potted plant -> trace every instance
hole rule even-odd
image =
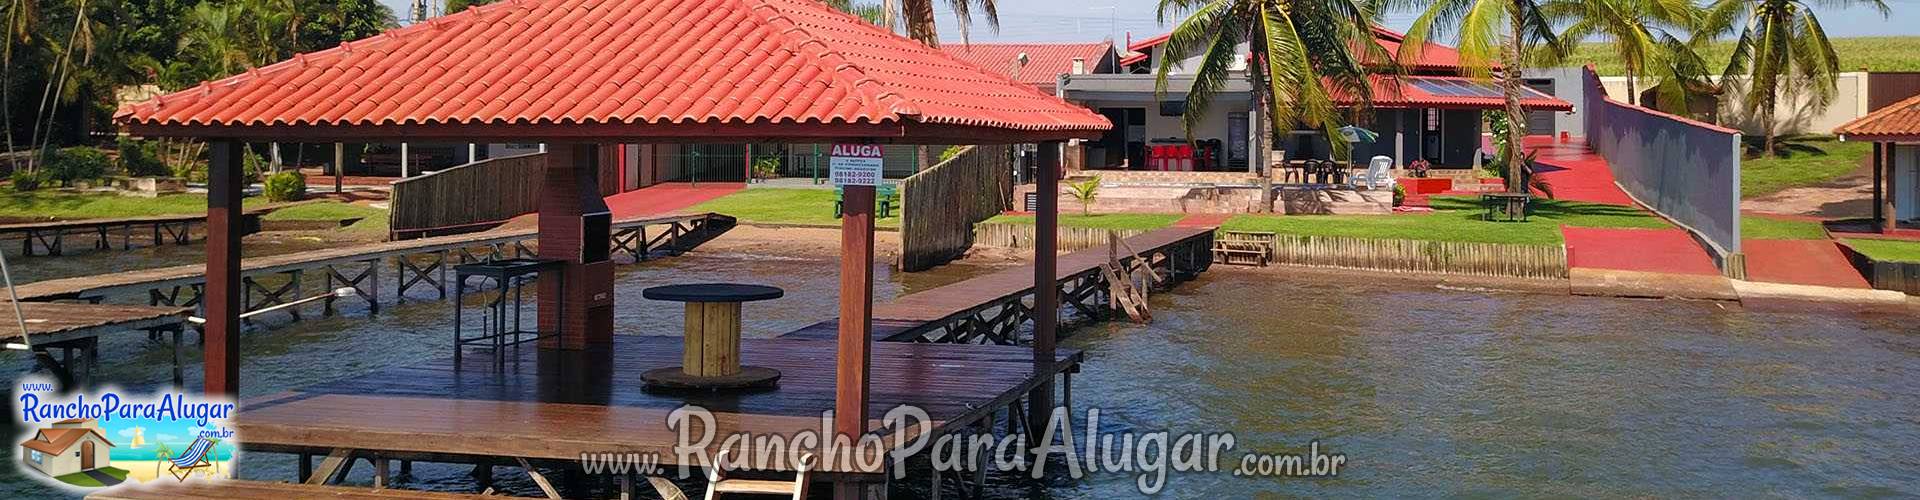
[[[1413,161],[1409,166],[1410,177],[1415,178],[1427,178],[1432,167],[1430,161],[1423,159]]]

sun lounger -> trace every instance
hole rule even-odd
[[[197,437],[184,453],[168,459],[168,472],[174,475],[181,481],[198,469],[211,467],[215,465],[206,458],[212,451],[215,443],[204,437]]]

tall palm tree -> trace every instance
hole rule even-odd
[[[934,47],[939,47],[937,29],[935,23],[933,5],[935,0],[884,0],[890,6],[897,2],[908,37]],[[995,0],[945,0],[955,16],[958,30],[963,44],[969,42],[972,19],[976,8],[994,31],[999,29]]]
[[[825,0],[827,4],[834,9],[854,15],[869,23],[885,27],[887,14],[884,4],[856,3],[852,0]]]
[[[12,85],[14,50],[16,42],[26,42],[30,40],[37,16],[37,2],[33,0],[6,0],[4,26],[0,26],[0,37],[5,39],[0,43],[4,48],[0,50],[0,67],[4,67],[6,71],[0,71],[0,115],[4,115],[4,130],[0,130],[6,137],[6,152],[12,152],[15,148],[13,136],[11,89]]]
[[[1244,75],[1249,81],[1258,114],[1267,118],[1256,125],[1255,135],[1264,141],[1272,135],[1270,131],[1299,124],[1322,130],[1331,138],[1337,136],[1341,117],[1333,98],[1337,95],[1357,98],[1364,110],[1373,96],[1367,63],[1390,63],[1392,58],[1372,35],[1373,22],[1378,16],[1374,1],[1364,0],[1161,0],[1158,12],[1161,21],[1184,15],[1160,50],[1165,56],[1156,73],[1156,92],[1164,96],[1171,73],[1181,59],[1199,53],[1198,68],[1182,68],[1192,72],[1194,81],[1186,96],[1188,112],[1182,116],[1188,135],[1205,119],[1207,112],[1242,60],[1238,46],[1246,44],[1249,58]],[[1331,140],[1336,156],[1348,154],[1346,141]],[[1263,189],[1262,206],[1270,206],[1271,189]],[[1265,163],[1265,154],[1255,153],[1249,161]]]
[[[1813,107],[1823,108],[1830,103],[1836,90],[1835,80],[1839,72],[1838,58],[1825,30],[1809,5],[1801,0],[1718,0],[1709,6],[1703,22],[1703,30],[1718,34],[1740,30],[1732,54],[1722,74],[1723,80],[1750,75],[1744,102],[1747,113],[1757,113],[1763,128],[1765,155],[1774,155],[1776,139],[1775,108],[1784,84],[1806,93]],[[1828,7],[1871,6],[1885,16],[1891,12],[1883,0],[1824,0],[1821,5]]]
[[[1695,28],[1701,11],[1689,0],[1547,0],[1541,7],[1544,14],[1552,23],[1564,26],[1559,39],[1564,46],[1573,47],[1590,38],[1606,38],[1606,45],[1622,63],[1627,74],[1627,99],[1630,104],[1638,104],[1638,83],[1653,76],[1657,68],[1667,64],[1667,59],[1677,56],[1670,49],[1684,45],[1680,37]],[[1542,58],[1548,64],[1559,64],[1558,51],[1547,50]]]
[[[1524,148],[1519,146],[1526,135],[1524,113],[1520,105],[1526,56],[1544,51],[1558,57],[1566,50],[1558,38],[1540,0],[1432,0],[1410,28],[1400,48],[1402,60],[1412,60],[1435,33],[1456,32],[1461,62],[1468,75],[1480,79],[1492,77],[1502,90],[1509,127],[1507,141],[1514,146],[1507,148],[1502,159],[1508,169],[1507,182],[1510,191],[1523,191]],[[1393,5],[1416,8],[1427,0],[1387,0]],[[1498,72],[1492,69],[1496,59],[1500,66]]]

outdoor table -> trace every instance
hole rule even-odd
[[[466,346],[490,346],[496,362],[504,362],[506,347],[534,341],[550,336],[558,336],[562,331],[546,332],[526,329],[522,322],[523,290],[525,285],[545,270],[556,270],[564,266],[565,261],[553,259],[516,258],[474,263],[455,266],[454,331],[455,346],[454,359],[457,366]],[[475,276],[487,278],[495,283],[496,295],[485,305],[489,313],[482,335],[471,337],[465,336],[463,314],[468,279]],[[559,288],[565,289],[564,273],[552,273],[563,285]],[[564,294],[560,294],[556,306],[564,310]],[[562,321],[558,328],[565,328]]]
[[[741,303],[782,298],[783,289],[764,285],[709,283],[660,286],[645,289],[642,296],[651,300],[685,302],[683,365],[647,371],[642,377],[649,388],[714,390],[767,388],[775,386],[781,374],[775,369],[742,365],[740,357],[741,322]]]

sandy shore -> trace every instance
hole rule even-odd
[[[165,462],[157,460],[114,460],[111,466],[129,471],[127,479],[131,482],[140,483],[152,482],[158,478],[171,482],[178,480],[168,472]],[[210,474],[222,478],[230,478],[232,469],[227,461],[216,462],[218,471],[214,472],[208,468],[202,468],[195,471],[195,476],[206,477]]]

